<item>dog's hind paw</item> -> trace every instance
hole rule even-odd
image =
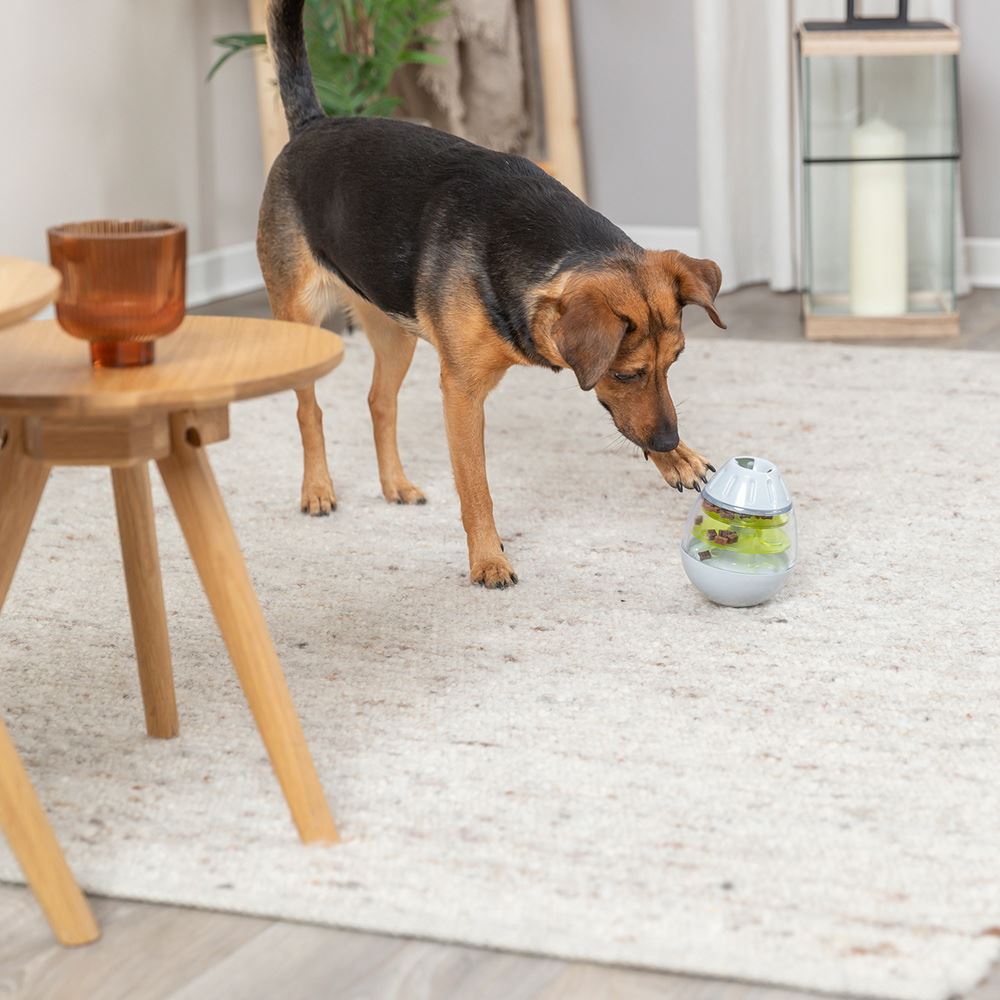
[[[300,511],[314,517],[329,515],[337,506],[337,498],[331,481],[327,477],[326,481],[304,481],[300,501]]]
[[[667,484],[681,492],[685,488],[700,491],[702,483],[707,482],[710,477],[708,473],[716,471],[705,459],[682,442],[670,452],[649,452],[648,456],[655,464]]]
[[[517,584],[518,578],[511,565],[504,555],[498,555],[477,560],[472,563],[470,574],[472,582],[488,589],[505,589]]]

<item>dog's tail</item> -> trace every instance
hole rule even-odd
[[[266,22],[267,41],[277,70],[279,90],[287,121],[290,136],[294,136],[308,123],[325,117],[315,91],[304,39],[303,18],[304,0],[268,0]]]

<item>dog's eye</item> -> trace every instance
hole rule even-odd
[[[640,369],[634,372],[613,372],[612,374],[615,379],[620,382],[632,382],[642,377],[645,373],[645,369]]]

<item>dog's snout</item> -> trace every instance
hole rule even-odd
[[[674,450],[679,444],[679,435],[676,429],[670,429],[660,428],[652,437],[649,442],[649,450],[656,452],[668,452]]]

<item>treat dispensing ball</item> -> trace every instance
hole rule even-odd
[[[774,595],[786,582],[795,564],[796,548],[795,520],[791,496],[776,466],[766,459],[755,457],[737,457],[729,460],[709,481],[695,503],[687,520],[681,547],[683,565],[689,579],[709,599],[721,605],[744,607],[760,604]]]

